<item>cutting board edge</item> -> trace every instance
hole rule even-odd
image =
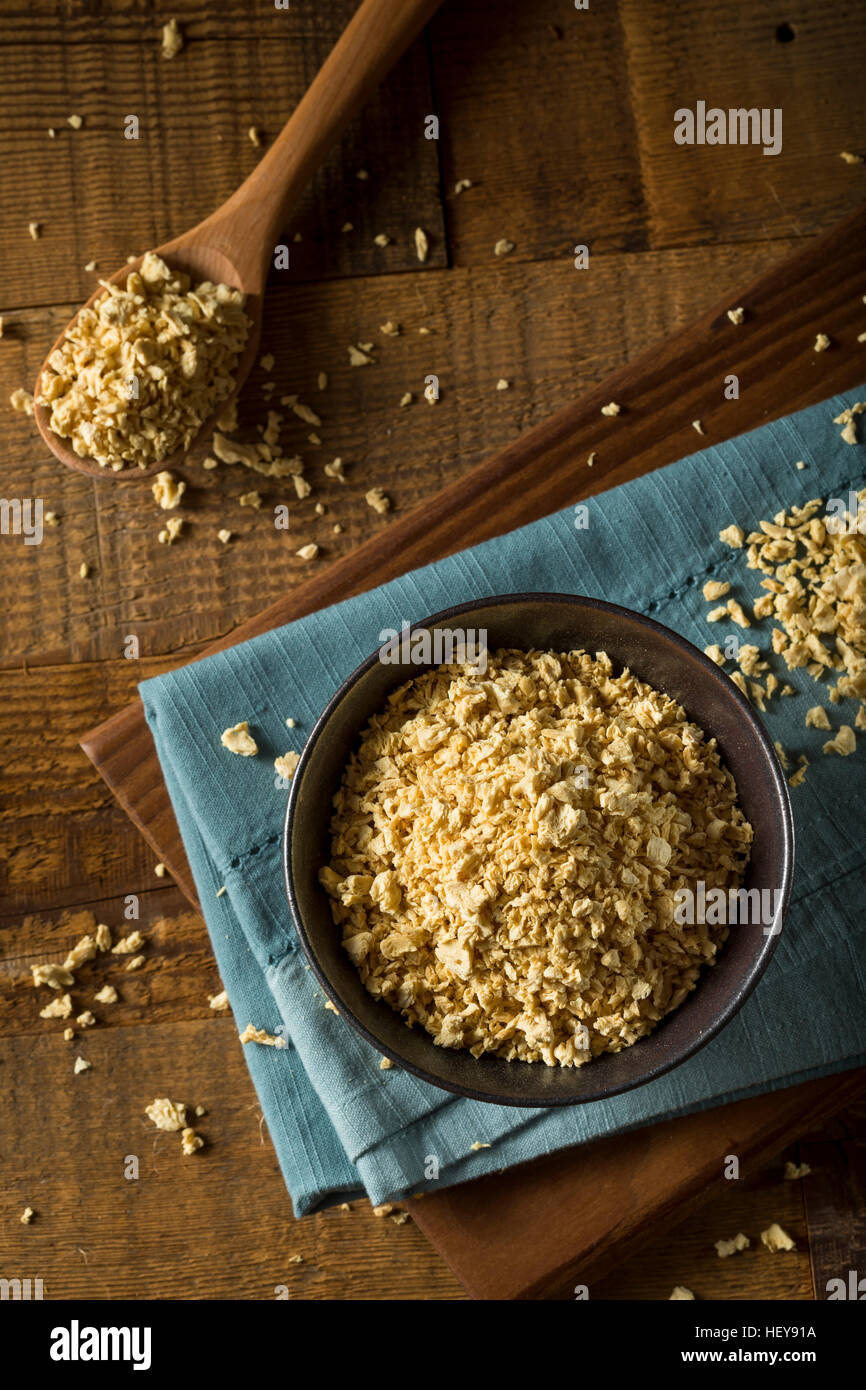
[[[622,1262],[625,1243],[630,1255],[644,1248],[671,1212],[677,1211],[677,1224],[708,1201],[712,1191],[704,1173],[696,1172],[686,1187],[684,1201],[673,1188],[653,1209],[651,1217],[638,1228],[631,1225],[618,1228],[618,1240],[602,1249],[598,1240],[583,1254],[564,1259],[543,1276],[515,1285],[479,1282],[441,1239],[425,1220],[425,1207],[429,1211],[431,1198],[411,1199],[407,1204],[417,1224],[473,1300],[486,1301],[538,1301],[560,1294],[567,1279],[586,1284],[605,1277]],[[689,1129],[691,1121],[731,1119],[759,1102],[776,1105],[785,1111],[784,1123],[762,1134],[751,1147],[731,1137],[728,1147],[737,1146],[738,1158],[756,1163],[782,1150],[793,1141],[802,1124],[802,1115],[790,1109],[795,1093],[801,1093],[803,1103],[826,1089],[826,1100],[813,1106],[814,1121],[821,1124],[866,1093],[866,1066],[708,1109],[618,1136],[606,1136],[579,1147],[581,1159],[593,1161],[607,1148],[615,1146],[623,1152],[637,1136],[654,1130],[656,1137],[676,1139],[675,1131]],[[529,1177],[533,1167],[564,1159],[577,1148],[524,1163],[510,1173],[515,1177]],[[464,1190],[496,1180],[492,1174],[462,1185]],[[457,1189],[451,1189],[441,1197],[453,1199]]]

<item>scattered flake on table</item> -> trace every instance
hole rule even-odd
[[[173,59],[182,51],[184,44],[184,37],[176,19],[173,18],[163,25],[161,37],[162,45],[162,56],[166,59]]]
[[[94,937],[86,933],[69,951],[64,962],[64,969],[73,971],[96,957],[97,951],[97,943]]]
[[[68,1018],[72,1013],[73,1007],[70,994],[66,992],[53,1000],[39,1012],[39,1016],[43,1018]]]
[[[195,1132],[193,1128],[189,1127],[185,1127],[181,1132],[182,1150],[183,1155],[188,1156],[193,1154],[204,1146],[204,1141],[202,1137]]]
[[[727,1258],[750,1247],[751,1243],[749,1237],[740,1231],[734,1238],[728,1239],[721,1239],[715,1242],[715,1248],[719,1258]]]
[[[389,510],[391,505],[390,500],[384,493],[380,487],[373,487],[366,492],[365,496],[365,500],[368,506],[379,514],[384,514]]]
[[[783,1176],[785,1180],[792,1181],[801,1179],[811,1174],[812,1170],[809,1164],[805,1162],[800,1164],[796,1164],[790,1160],[785,1163]]]
[[[144,939],[140,930],[136,929],[118,941],[111,949],[111,954],[124,955],[130,955],[139,950],[144,945]]]
[[[183,518],[179,517],[167,517],[165,527],[159,531],[158,536],[159,543],[170,545],[179,537],[182,532],[184,524]]]
[[[145,1107],[145,1113],[152,1122],[158,1129],[169,1132],[174,1132],[182,1130],[186,1123],[186,1103],[174,1102],[167,1097],[158,1097]]]
[[[351,366],[355,367],[359,367],[373,363],[374,359],[369,352],[351,343],[348,348],[349,361]]]
[[[772,1252],[790,1251],[796,1249],[795,1243],[779,1224],[774,1222],[765,1230],[761,1232],[760,1238],[765,1247]]]
[[[74,984],[74,976],[70,970],[58,964],[47,963],[31,966],[34,987],[44,985],[57,990],[68,987]]]

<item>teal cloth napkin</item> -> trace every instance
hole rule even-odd
[[[141,686],[142,699],[190,861],[218,964],[240,1031],[249,1022],[286,1037],[285,1050],[251,1045],[243,1049],[298,1215],[364,1191],[376,1202],[473,1178],[562,1148],[865,1063],[866,828],[863,746],[847,758],[821,756],[824,732],[804,728],[804,712],[821,694],[806,672],[794,673],[798,697],[772,700],[765,718],[773,738],[812,757],[805,784],[793,790],[799,859],[790,913],[771,966],[749,1002],[715,1040],[671,1074],[614,1099],[561,1110],[508,1108],[456,1098],[396,1069],[380,1071],[378,1054],[329,1009],[299,949],[283,893],[280,844],[286,793],[274,786],[273,757],[301,745],[334,688],[380,643],[380,632],[460,602],[502,592],[551,590],[598,596],[650,615],[701,647],[716,639],[700,589],[708,577],[729,579],[740,600],[758,596],[761,576],[718,539],[719,529],[735,520],[748,530],[783,508],[815,496],[842,496],[864,484],[866,450],[844,443],[831,419],[859,396],[856,392],[782,419],[588,501],[589,527],[578,529],[571,508]],[[257,758],[233,757],[219,746],[224,727],[247,718],[261,750]],[[856,706],[850,701],[832,711],[833,723],[853,723]],[[770,623],[753,627],[747,639],[768,647]]]

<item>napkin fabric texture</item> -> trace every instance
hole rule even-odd
[[[581,529],[571,508],[416,571],[379,588],[142,685],[142,698],[190,862],[221,975],[240,1031],[249,1022],[287,1039],[285,1050],[250,1044],[243,1049],[298,1215],[366,1191],[374,1203],[463,1181],[569,1146],[866,1063],[865,955],[866,805],[863,794],[866,733],[852,757],[822,756],[823,731],[804,728],[805,709],[826,699],[826,688],[801,670],[790,677],[799,694],[771,700],[764,718],[773,739],[811,758],[804,785],[792,790],[799,857],[790,913],[768,972],[744,1007],[712,1042],[672,1073],[624,1095],[564,1110],[499,1107],[452,1096],[398,1069],[380,1070],[378,1054],[326,1005],[296,940],[283,889],[280,849],[286,792],[275,785],[274,757],[298,749],[336,686],[384,640],[379,634],[461,602],[510,591],[558,591],[596,596],[648,614],[701,647],[718,639],[700,590],[708,578],[732,581],[732,595],[747,603],[759,595],[761,575],[718,539],[718,530],[735,520],[748,531],[781,510],[815,496],[847,498],[866,478],[866,446],[843,443],[832,417],[866,393],[864,387],[699,453],[586,502],[589,525]],[[261,750],[256,758],[235,757],[219,744],[222,730],[246,718]],[[739,636],[769,649],[771,621]],[[832,723],[853,723],[856,703],[829,707]],[[788,678],[780,659],[769,656],[774,670]]]

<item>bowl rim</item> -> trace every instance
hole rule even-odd
[[[777,930],[766,937],[735,996],[712,1022],[672,1056],[655,1063],[639,1079],[618,1084],[600,1085],[576,1097],[519,1096],[506,1100],[483,1089],[447,1080],[407,1059],[391,1046],[386,1044],[356,1016],[320,965],[297,902],[292,864],[292,846],[300,788],[314,749],[343,698],[379,659],[379,646],[349,673],[322,709],[304,745],[292,779],[284,820],[282,851],[284,887],[296,933],[315,978],[342,1017],[381,1055],[397,1066],[438,1089],[476,1101],[522,1108],[563,1108],[607,1099],[651,1083],[689,1060],[723,1030],[751,996],[775,952],[789,906],[794,873],[796,837],[789,790],[773,741],[748,700],[728,676],[725,690],[763,746],[781,814],[781,896]],[[503,607],[517,603],[538,602],[591,609],[631,619],[679,647],[692,659],[696,658],[719,683],[726,673],[701,650],[672,629],[637,611],[593,596],[546,591],[530,591],[484,596],[446,608],[408,625],[408,634],[440,625],[484,607]],[[419,664],[418,675],[433,667]],[[542,1067],[540,1063],[522,1063],[526,1066]]]

